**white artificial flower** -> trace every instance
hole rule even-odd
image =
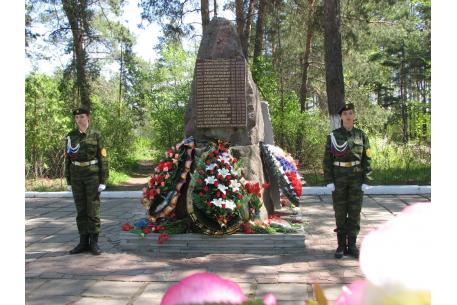
[[[217,157],[217,160],[221,162],[223,159],[224,163],[229,164],[230,160],[230,155],[227,153],[225,152],[223,153]]]
[[[239,175],[238,171],[233,168],[232,166],[231,168],[231,175],[233,176],[237,175],[235,176],[239,176]]]
[[[206,166],[206,171],[209,171],[214,169],[217,165],[214,163],[211,164]]]
[[[222,175],[224,178],[228,175],[230,175],[230,171],[225,168],[221,168],[223,169],[219,169],[217,170],[218,174]]]
[[[231,180],[230,183],[230,187],[231,187],[233,192],[238,192],[240,190],[241,184],[242,183],[240,183],[236,180]]]
[[[219,198],[212,201],[212,202],[214,205],[222,208],[223,203],[224,204],[226,209],[228,209],[232,210],[236,207],[235,203],[231,200],[225,200],[221,198]]]
[[[204,179],[207,186],[209,184],[215,184],[213,183],[217,181],[217,179],[213,176],[208,176],[208,177]]]
[[[227,191],[228,187],[222,184],[218,184],[218,187],[217,188],[224,194],[226,194],[226,189]]]
[[[225,200],[224,203],[225,203],[225,207],[228,209],[232,210],[236,207],[235,203],[231,200]]]

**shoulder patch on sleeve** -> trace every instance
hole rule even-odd
[[[105,148],[102,148],[101,153],[102,156],[105,157],[107,156],[107,152]]]

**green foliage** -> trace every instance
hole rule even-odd
[[[190,53],[183,50],[181,45],[175,43],[171,43],[162,49],[161,58],[158,63],[155,64],[150,84],[154,84],[148,93],[148,99],[147,108],[150,116],[146,120],[147,129],[151,132],[147,134],[155,148],[159,150],[164,150],[181,141],[183,137],[185,111],[191,88],[191,84],[195,54]]]
[[[33,73],[26,77],[25,84],[25,129],[26,177],[53,177],[61,175],[63,171],[63,165],[65,137],[62,131],[70,128],[71,124],[71,119],[68,115],[69,110],[64,100],[61,98],[59,90],[59,78]]]
[[[107,183],[108,187],[121,184],[127,181],[130,177],[129,175],[124,172],[116,170],[111,168],[110,170],[109,177]]]

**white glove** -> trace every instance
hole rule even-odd
[[[70,185],[67,186],[67,191],[72,192],[72,186]]]
[[[330,191],[334,191],[335,190],[335,186],[334,183],[330,183],[329,185],[328,183],[326,187],[330,189]]]
[[[99,184],[98,188],[98,192],[101,192],[105,190],[106,189],[106,185],[104,184]]]
[[[372,187],[366,184],[362,184],[361,189],[363,191],[367,190],[371,188]]]

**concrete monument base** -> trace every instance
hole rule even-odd
[[[201,234],[192,233],[184,234],[173,234],[162,244],[158,244],[158,238],[160,234],[156,233],[147,234],[144,238],[136,234],[125,232],[120,232],[120,245],[123,250],[157,253],[192,254],[214,254],[212,253],[224,254],[228,253],[243,254],[280,255],[281,254],[305,254],[305,236],[303,233],[295,234],[242,234],[225,235],[220,237],[214,237]]]

